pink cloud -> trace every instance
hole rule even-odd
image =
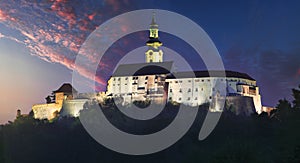
[[[69,26],[71,27],[76,24],[76,16],[74,10],[71,6],[66,5],[67,1],[68,0],[56,0],[56,2],[55,0],[51,6],[51,9],[57,13],[57,15],[58,15],[64,19],[68,21]]]
[[[89,15],[88,14],[88,19],[91,20],[93,20],[97,13],[95,13],[97,12],[93,13]]]
[[[300,76],[300,69],[299,67],[297,74],[297,76]]]
[[[6,13],[2,10],[0,8],[0,22],[3,21],[16,21],[16,19],[15,18],[10,16],[10,15]],[[10,10],[13,11],[15,10]]]
[[[20,35],[22,39],[17,39],[16,36],[6,36],[0,33],[0,38],[7,38],[23,44],[30,50],[31,54],[38,57],[43,60],[53,63],[57,63],[63,65],[71,70],[74,70],[74,62],[80,47],[87,37],[97,26],[101,24],[103,20],[99,20],[99,15],[103,15],[102,11],[105,12],[105,16],[113,15],[120,12],[121,8],[124,12],[131,5],[127,2],[123,1],[110,0],[106,0],[105,5],[91,11],[85,10],[90,8],[84,4],[71,3],[71,1],[65,0],[54,0],[39,2],[39,3],[31,1],[21,0],[21,2],[15,1],[4,0],[0,2],[0,23],[4,23],[7,27],[17,31]],[[79,67],[79,71],[81,74],[89,79],[95,78],[95,81],[104,86],[107,82],[102,79],[106,77],[100,77],[96,76],[83,67]],[[93,63],[96,63],[96,53],[88,53],[88,52],[83,55]],[[111,67],[111,63],[107,62],[105,63],[100,63],[99,66],[101,69],[106,70]],[[121,27],[123,31],[127,31],[126,27]],[[89,14],[84,13],[88,11]],[[110,30],[108,27],[106,30]]]
[[[119,1],[121,0],[105,0],[105,4],[106,2],[111,8],[112,6],[113,11],[115,12],[121,9],[123,7],[121,6],[126,6],[130,4],[131,3],[127,0]]]
[[[1,9],[0,12],[0,21],[5,21],[7,16]]]
[[[5,34],[4,36],[1,32],[0,34],[0,38],[5,38]]]
[[[25,31],[20,31],[23,35],[30,39],[34,41],[38,41],[37,40],[33,34],[31,33],[29,33]]]
[[[78,26],[81,31],[90,31],[91,29],[89,27],[90,22],[86,20],[82,19],[84,20],[81,20],[78,22]]]

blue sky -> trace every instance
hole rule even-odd
[[[247,73],[257,80],[262,96],[263,104],[273,107],[280,98],[291,98],[290,89],[300,84],[300,18],[300,1],[214,1],[210,0],[204,1],[194,1],[166,0],[162,1],[118,0],[81,1],[77,0],[40,0],[36,1],[14,0],[1,0],[0,5],[0,89],[2,94],[0,116],[0,123],[13,119],[19,107],[25,113],[30,111],[32,104],[43,103],[46,96],[65,82],[71,82],[74,61],[81,45],[91,32],[104,21],[117,15],[132,10],[150,8],[155,8],[169,10],[184,15],[199,24],[208,34],[214,42],[220,53],[227,69],[234,70]],[[130,47],[144,45],[143,36],[137,40],[127,37],[115,46],[115,53],[120,52],[128,42]],[[166,44],[171,46],[172,41],[168,35],[162,34],[161,40]],[[184,58],[191,51],[188,47],[181,48]],[[102,73],[106,76],[101,76],[104,80],[108,78],[110,74]],[[140,41],[139,44],[133,41]]]

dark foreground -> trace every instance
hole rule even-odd
[[[85,130],[81,124],[79,118],[58,118],[52,122],[34,120],[31,116],[25,117],[19,117],[15,121],[0,127],[0,163],[13,162],[13,163],[58,162],[135,162],[139,163],[168,162],[300,162],[300,90],[293,89],[293,95],[294,99],[291,104],[288,100],[280,100],[277,106],[277,110],[272,112],[270,116],[266,114],[246,116],[241,115],[237,116],[231,109],[224,111],[218,124],[209,137],[202,141],[197,140],[202,123],[206,115],[207,106],[200,106],[197,118],[193,125],[186,135],[171,147],[163,151],[153,154],[141,156],[131,156],[117,153],[110,150],[97,143]],[[108,106],[102,109],[108,119],[116,126],[131,133],[140,134],[146,134],[160,130],[171,123],[178,110],[178,106],[171,105],[169,104],[158,117],[152,120],[151,123],[141,123],[125,117],[113,106]],[[92,114],[96,110],[92,105],[89,110],[85,110],[82,114]]]
[[[166,150],[154,154],[143,156],[130,156],[117,153],[105,148],[92,139],[85,130],[77,118],[64,118],[51,122],[33,120],[31,117],[20,118],[11,124],[3,126],[1,130],[0,154],[0,162],[103,162],[300,162],[300,118],[299,111],[295,111],[285,120],[271,119],[265,115],[253,115],[249,117],[241,116],[237,116],[229,112],[224,112],[217,126],[210,136],[202,142],[197,140],[203,119],[206,114],[205,108],[202,108],[194,124],[187,134],[175,144]],[[139,126],[135,127],[138,131],[151,132],[165,122],[169,123],[173,118],[168,119],[170,112],[168,115],[159,120],[149,126]],[[115,110],[111,109],[106,111],[108,116],[113,119],[115,124],[127,122],[127,124],[120,127],[130,127],[134,122],[123,118],[117,114]],[[173,108],[172,114],[176,114],[176,108]]]

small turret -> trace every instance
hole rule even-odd
[[[17,118],[21,117],[21,110],[19,108],[17,111],[16,119]]]

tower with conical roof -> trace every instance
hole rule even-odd
[[[155,13],[153,13],[152,20],[150,26],[149,33],[150,31],[149,39],[146,44],[148,47],[148,49],[145,54],[146,55],[145,60],[146,58],[146,63],[157,62],[163,62],[163,51],[158,47],[162,46],[162,42],[159,40],[158,29],[158,25],[156,24],[155,17]]]

